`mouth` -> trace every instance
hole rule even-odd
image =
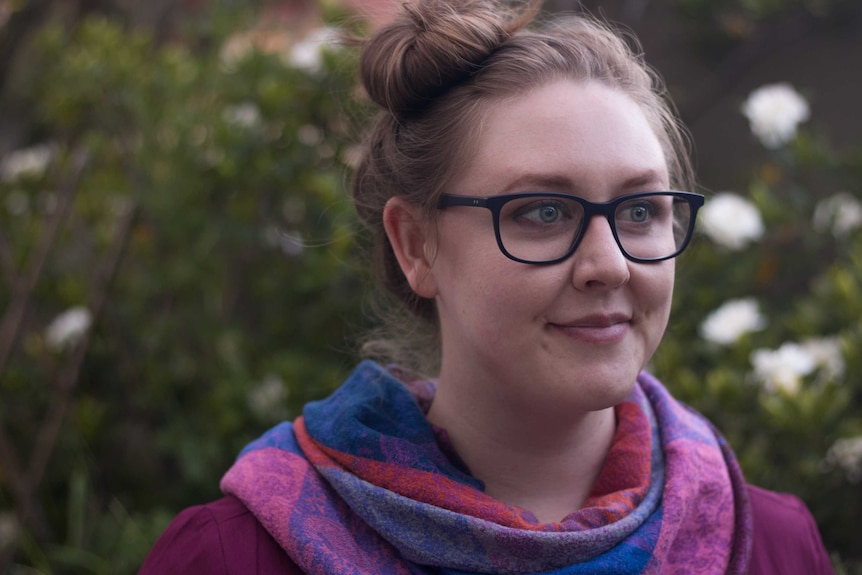
[[[618,343],[624,339],[631,327],[631,316],[626,314],[593,314],[562,323],[550,323],[549,325],[552,329],[561,333],[567,337],[578,342],[596,344],[609,344]]]

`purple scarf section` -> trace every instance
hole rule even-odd
[[[389,371],[367,360],[328,399],[308,404],[300,419],[280,424],[246,447],[221,482],[223,492],[238,497],[304,572],[316,575],[466,574],[471,573],[569,575],[593,573],[640,574],[744,574],[747,570],[752,538],[751,518],[743,477],[729,446],[704,418],[675,401],[656,379],[642,372],[629,399],[617,408],[618,433],[597,485],[583,508],[557,523],[541,524],[528,511],[501,503],[484,494],[482,483],[468,474],[441,446],[423,411],[429,403],[434,385],[404,385]]]

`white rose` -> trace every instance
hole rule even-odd
[[[253,32],[245,31],[232,34],[221,47],[220,56],[221,61],[226,68],[233,69],[236,65],[247,57],[255,48]]]
[[[257,127],[261,122],[260,110],[256,104],[252,102],[248,102],[226,108],[223,112],[223,118],[227,123],[240,128],[249,129]]]
[[[296,67],[309,72],[315,73],[321,70],[323,63],[322,57],[323,53],[326,49],[330,49],[338,45],[339,37],[339,33],[337,28],[329,27],[323,27],[314,30],[302,40],[294,45],[288,56],[288,63]]]
[[[297,133],[298,140],[303,144],[307,146],[315,146],[321,143],[323,139],[323,134],[320,128],[311,124],[307,124],[300,128]]]
[[[87,331],[92,323],[92,319],[89,309],[79,306],[71,308],[57,316],[47,327],[45,331],[45,340],[46,344],[51,350],[60,351],[76,344]]]
[[[285,230],[275,225],[269,225],[262,231],[263,240],[268,246],[279,249],[286,257],[297,257],[302,255],[306,247],[306,243],[302,236],[299,232]]]
[[[817,367],[822,369],[825,375],[831,378],[838,378],[842,376],[845,369],[845,365],[841,341],[839,337],[826,337],[822,338],[814,338],[805,340],[800,344],[803,348],[813,359]]]
[[[752,132],[766,148],[777,148],[789,141],[795,136],[798,125],[809,118],[810,112],[807,101],[790,85],[786,83],[777,83],[763,86],[752,92],[742,106],[742,113],[748,118]]]
[[[267,374],[260,383],[251,390],[247,398],[249,407],[254,414],[263,419],[277,419],[284,415],[285,411],[285,402],[288,396],[287,389],[283,381],[278,375],[272,374]]]
[[[836,441],[830,448],[827,453],[826,458],[827,467],[831,468],[836,466],[842,469],[850,482],[855,483],[859,483],[862,479],[862,436],[851,438],[843,438]]]
[[[713,241],[729,249],[741,249],[751,242],[760,239],[765,231],[759,210],[752,202],[734,193],[724,192],[716,195],[708,200],[700,211],[698,217],[699,228]]]
[[[815,370],[816,364],[815,360],[805,348],[795,343],[788,342],[781,345],[777,350],[759,349],[752,352],[750,359],[753,366],[755,375],[761,382],[766,391],[773,392],[780,390],[793,395],[799,391],[802,378]]]
[[[701,325],[700,330],[702,337],[707,340],[718,344],[727,345],[736,342],[743,334],[763,329],[766,324],[766,319],[760,312],[757,302],[752,298],[743,298],[745,299],[730,300],[711,313]]]
[[[846,192],[841,192],[819,202],[815,207],[812,223],[815,229],[822,232],[831,230],[835,237],[844,237],[854,230],[862,226],[862,203],[854,196]]]
[[[0,165],[0,179],[5,182],[11,182],[27,176],[36,177],[43,175],[54,155],[54,147],[49,144],[42,144],[36,146],[11,152],[5,157]]]

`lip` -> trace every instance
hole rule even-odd
[[[609,314],[593,314],[562,323],[550,323],[551,327],[569,338],[582,343],[601,344],[609,344],[618,343],[624,339],[630,328],[631,317],[627,314],[617,313]]]

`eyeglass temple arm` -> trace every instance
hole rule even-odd
[[[465,196],[447,195],[445,194],[440,196],[437,205],[438,209],[455,206],[464,206],[487,207],[487,199],[481,197]]]

